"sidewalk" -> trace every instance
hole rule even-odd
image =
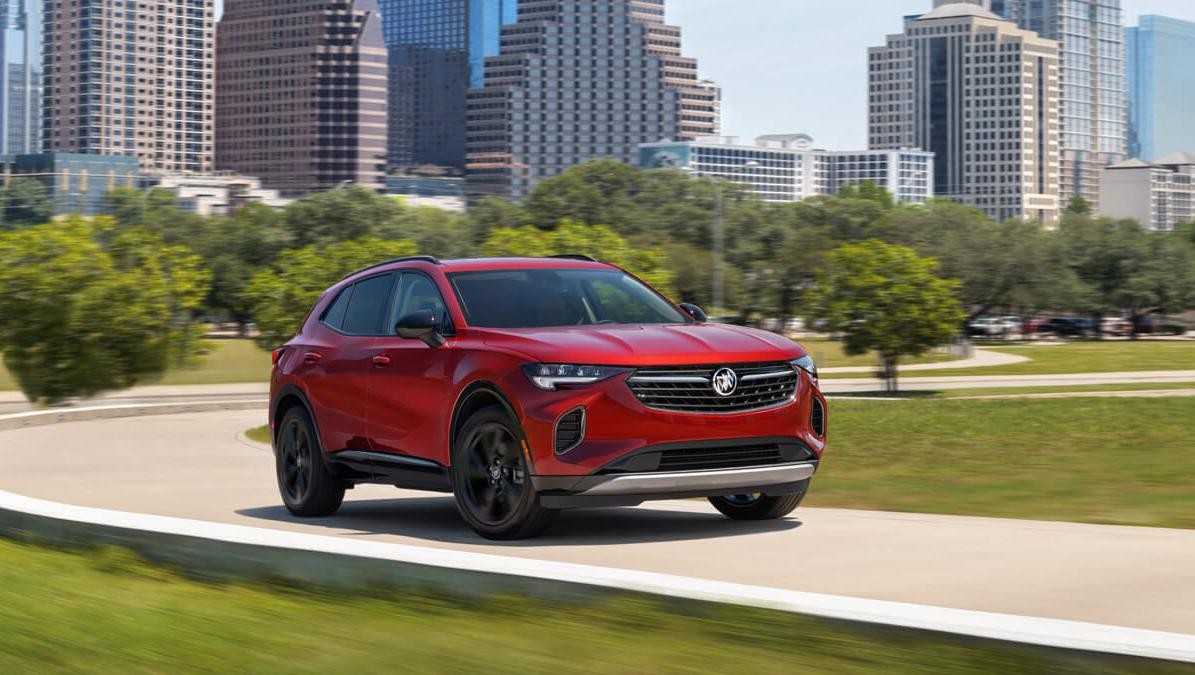
[[[269,393],[269,382],[251,383],[197,385],[147,385],[125,390],[107,393],[84,399],[72,399],[61,407],[65,408],[112,404],[167,402],[174,399],[199,400],[210,399],[217,400],[262,400],[263,404]],[[20,391],[0,391],[0,413],[23,412],[34,408]]]

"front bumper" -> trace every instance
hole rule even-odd
[[[590,506],[632,506],[648,500],[716,496],[760,492],[769,496],[803,492],[817,469],[818,461],[813,460],[805,462],[758,467],[676,472],[659,472],[588,476],[584,478],[533,476],[532,483],[538,493],[541,505],[547,508],[570,508]]]

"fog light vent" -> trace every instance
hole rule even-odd
[[[555,453],[564,454],[578,446],[583,439],[585,431],[585,408],[577,408],[565,414],[558,420],[555,431]]]
[[[813,432],[819,437],[825,437],[825,410],[823,402],[819,399],[815,397],[812,402],[812,408],[810,422]]]

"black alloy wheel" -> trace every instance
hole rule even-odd
[[[452,468],[453,486],[459,511],[464,519],[479,534],[490,539],[516,539],[534,536],[543,531],[554,519],[556,511],[541,507],[530,480],[527,461],[516,428],[501,407],[491,406],[474,413],[463,425],[453,455]]]
[[[331,474],[326,466],[314,427],[305,410],[298,408],[293,408],[284,415],[275,439],[276,466],[279,489],[286,508],[294,515],[305,517],[327,516],[336,512],[343,501],[346,486],[343,482]]]

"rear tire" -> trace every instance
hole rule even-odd
[[[495,540],[511,540],[535,537],[549,527],[559,511],[542,507],[532,486],[528,464],[516,425],[501,406],[488,406],[472,414],[461,427],[452,453],[451,480],[458,510],[467,524],[482,537]]]
[[[295,407],[286,413],[278,427],[275,443],[276,466],[278,485],[284,503],[289,512],[299,517],[321,517],[333,515],[342,504],[346,488],[345,483],[330,473],[324,460],[321,445],[310,417],[302,407]]]
[[[708,497],[710,503],[723,514],[734,520],[772,520],[781,518],[789,514],[799,506],[807,492],[801,492],[783,495],[771,496],[761,494]]]

